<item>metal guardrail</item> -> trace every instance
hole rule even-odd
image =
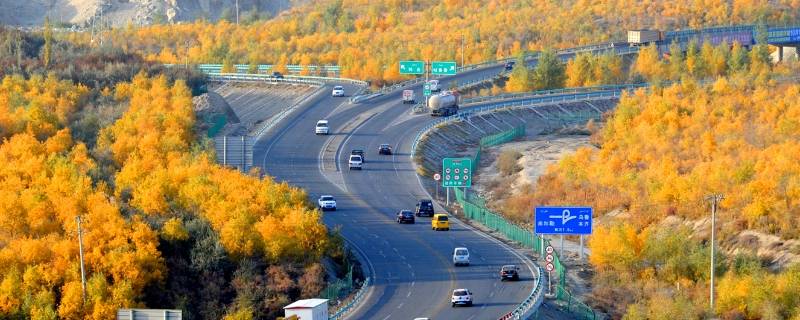
[[[486,105],[467,108],[459,110],[459,114],[437,119],[421,129],[413,140],[411,148],[411,156],[414,156],[416,147],[421,138],[425,135],[433,128],[441,124],[497,110],[507,108],[512,108],[531,107],[546,104],[576,102],[604,98],[616,98],[620,97],[623,90],[610,90],[597,92],[568,94],[562,95],[538,97],[525,100],[509,101],[493,103]]]
[[[326,83],[337,83],[342,82],[365,86],[368,84],[365,81],[343,78],[320,77],[316,76],[284,76],[284,78],[276,78],[269,75],[257,74],[224,73],[223,73],[209,73],[208,75],[211,80],[218,81],[242,81],[246,82],[253,81],[259,81],[279,83],[297,83],[315,85],[323,85]]]
[[[537,266],[536,269],[538,274],[537,283],[530,295],[512,311],[499,318],[501,320],[516,319],[514,320],[528,319],[536,312],[543,301],[544,297],[544,282],[542,276],[544,272],[543,268]]]
[[[348,304],[341,308],[337,310],[337,312],[330,316],[329,315],[329,320],[337,320],[341,319],[349,312],[360,302],[371,283],[371,277],[366,277],[365,281],[359,290],[356,294],[355,298],[351,300]]]
[[[545,90],[540,90],[531,92],[502,94],[493,96],[485,96],[463,99],[461,104],[463,105],[481,103],[526,98],[546,95],[563,94],[582,93],[599,91],[620,90],[625,90],[648,87],[649,83],[640,83],[638,84],[613,85],[586,87],[579,87]]]

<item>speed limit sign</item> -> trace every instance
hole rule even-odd
[[[554,252],[554,248],[550,245],[548,245],[545,249],[546,253],[548,254],[552,254]]]
[[[441,175],[439,173],[435,173],[433,177],[435,181],[439,181],[441,179]]]
[[[553,262],[554,258],[551,254],[547,254],[545,258],[546,262],[550,263]]]
[[[551,263],[547,263],[546,265],[546,269],[548,272],[552,272],[554,269],[554,265]]]

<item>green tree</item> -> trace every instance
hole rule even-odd
[[[547,49],[542,52],[537,65],[533,72],[533,85],[536,90],[546,89],[563,88],[566,79],[565,67],[553,49]]]
[[[700,77],[705,75],[705,69],[706,67],[705,62],[700,53],[696,39],[689,42],[687,47],[685,61],[686,65],[686,69],[689,74],[695,77]]]
[[[684,71],[685,64],[685,60],[681,46],[674,40],[669,47],[669,58],[667,62],[668,73],[671,80],[676,80],[680,78]]]
[[[728,64],[729,69],[733,72],[738,72],[744,70],[746,70],[749,62],[748,59],[748,55],[747,51],[743,48],[739,42],[734,42],[731,52],[730,58]]]
[[[53,32],[49,17],[45,17],[43,29],[43,35],[45,43],[42,49],[42,57],[45,68],[49,67],[52,57],[52,50]]]

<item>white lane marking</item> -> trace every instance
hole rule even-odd
[[[415,281],[412,281],[411,286],[412,287],[415,285]],[[412,274],[412,278],[414,276],[413,272]]]
[[[411,291],[409,291],[406,296],[407,298],[410,297],[411,293]]]
[[[412,278],[415,278],[415,274],[413,271],[411,274]],[[413,281],[411,286],[413,287],[414,283]]]
[[[473,315],[466,319],[469,320],[476,318],[475,317],[474,313]]]
[[[403,307],[404,303],[400,303],[397,307],[397,309],[401,309]]]
[[[384,318],[381,320],[386,320],[390,318],[391,316],[391,314],[388,315]]]
[[[495,293],[495,291],[492,291],[489,295],[489,297],[494,297]]]

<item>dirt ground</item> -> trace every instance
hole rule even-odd
[[[525,184],[535,185],[538,177],[547,172],[548,167],[567,155],[574,153],[580,147],[592,147],[588,135],[568,134],[556,134],[530,136],[527,140],[512,142],[485,149],[481,156],[481,161],[473,188],[490,202],[497,198],[488,188],[495,180],[503,179],[497,168],[497,159],[500,153],[506,150],[518,150],[523,156],[517,161],[522,170],[511,179],[511,192],[516,192]],[[584,257],[580,259],[580,248],[579,241],[565,239],[563,247],[562,260],[567,268],[567,286],[572,294],[584,302],[591,290],[591,279],[593,272],[587,261],[589,250],[583,247]],[[546,300],[540,311],[540,319],[559,319],[565,316],[558,301]],[[560,237],[549,238],[557,251],[561,250]]]

